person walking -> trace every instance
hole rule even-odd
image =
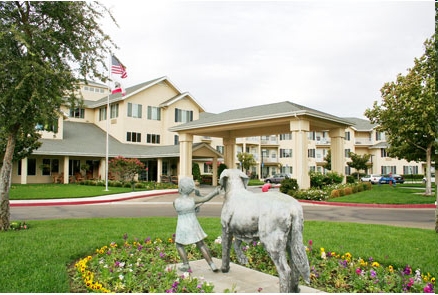
[[[196,214],[199,210],[199,206],[208,201],[220,193],[220,186],[206,196],[201,196],[199,190],[195,189],[195,184],[192,178],[186,177],[179,180],[178,189],[180,196],[172,203],[178,215],[175,239],[176,246],[178,253],[184,263],[178,268],[182,271],[189,271],[190,267],[184,245],[196,244],[205,259],[214,273],[219,270],[218,269],[213,262],[210,252],[204,241],[207,235],[203,230],[197,219]],[[191,192],[195,192],[195,196],[190,196]]]

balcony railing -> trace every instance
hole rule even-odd
[[[371,145],[373,144],[373,140],[369,138],[355,138],[355,144],[358,145]]]

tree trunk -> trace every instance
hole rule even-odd
[[[16,139],[15,134],[10,134],[8,137],[7,144],[2,166],[0,172],[0,231],[5,231],[9,230],[10,226],[10,210],[9,193],[11,180],[12,164],[14,151],[16,143]]]
[[[431,182],[431,157],[432,147],[432,143],[427,147],[426,152],[426,186],[425,195],[430,196],[432,195]]]

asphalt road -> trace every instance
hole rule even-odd
[[[38,206],[11,207],[11,220],[36,220],[59,219],[82,218],[130,217],[147,217],[156,216],[177,217],[172,202],[179,194],[169,194],[167,195],[155,196],[124,201],[86,205]],[[371,224],[382,224],[395,226],[410,227],[429,229],[434,229],[435,223],[435,209],[393,208],[377,208],[351,207],[327,205],[316,205],[303,203],[304,215],[305,220],[351,222]],[[220,217],[220,212],[222,207],[223,195],[221,194],[210,201],[202,205],[200,212],[197,216],[214,217]],[[205,193],[201,190],[202,195],[210,190],[206,189]],[[260,191],[259,188],[253,190]]]

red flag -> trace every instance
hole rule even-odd
[[[121,93],[123,97],[126,93],[122,87],[120,83],[116,82],[115,84],[115,88],[111,91],[112,94]]]
[[[112,60],[111,73],[114,74],[122,76],[120,77],[122,78],[126,78],[127,76],[127,74],[125,66],[113,55],[112,56]]]

